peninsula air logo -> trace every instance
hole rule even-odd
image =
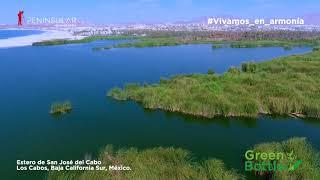
[[[33,16],[29,16],[25,17],[25,14],[23,10],[19,10],[17,15],[18,19],[18,26],[22,26],[24,25],[28,26],[31,25],[42,26],[40,25],[49,26],[75,26],[81,23],[80,22],[76,17],[67,17],[61,16],[57,17],[53,16],[52,17],[38,16],[39,17]]]
[[[24,11],[20,10],[18,13],[18,26],[22,26],[23,18]]]

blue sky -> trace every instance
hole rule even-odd
[[[0,23],[12,24],[16,23],[18,9],[23,9],[25,12],[25,16],[32,17],[76,17],[83,20],[90,21],[94,23],[115,23],[138,22],[169,22],[181,20],[191,20],[198,17],[209,16],[213,16],[230,15],[240,17],[287,17],[300,16],[305,14],[320,13],[320,0],[230,0],[49,0],[1,0],[0,4]]]

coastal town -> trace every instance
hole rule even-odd
[[[0,29],[13,29],[17,28],[22,29],[53,30],[67,31],[77,35],[87,36],[96,35],[113,35],[122,34],[128,31],[169,31],[173,32],[186,31],[197,31],[195,32],[204,31],[229,31],[233,32],[250,31],[275,31],[279,30],[292,31],[320,31],[320,25],[316,23],[298,23],[290,24],[296,21],[301,22],[305,21],[302,19],[290,19],[281,21],[278,19],[268,19],[268,23],[264,23],[264,19],[260,20],[259,23],[253,23],[258,20],[244,19],[246,23],[230,23],[232,22],[242,22],[238,19],[234,20],[218,18],[203,18],[197,21],[183,21],[164,23],[137,23],[115,24],[95,24],[81,21],[73,17],[67,20],[55,18],[42,19],[30,18],[30,20],[22,26],[0,24]],[[290,20],[289,24],[285,23]],[[227,20],[231,20],[228,24]],[[226,23],[221,23],[225,20]]]

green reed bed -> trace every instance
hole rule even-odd
[[[221,179],[232,180],[241,179],[242,177],[233,170],[226,169],[224,164],[222,161],[215,159],[210,159],[203,161],[195,161],[194,158],[189,151],[177,148],[163,148],[161,147],[143,150],[138,150],[134,148],[116,150],[111,146],[107,146],[98,157],[107,168],[110,165],[121,165],[130,167],[132,171],[114,171],[110,170],[106,171],[96,171],[74,172],[67,171],[59,172],[53,172],[49,173],[48,178],[50,180],[57,180],[99,179],[139,180],[160,179],[175,179],[179,180],[188,179]]]
[[[131,36],[120,35],[118,36],[90,36],[80,39],[74,40],[66,39],[62,39],[50,40],[46,41],[36,42],[31,45],[35,46],[44,46],[59,45],[70,44],[87,43],[100,40],[113,40],[130,39],[134,39],[137,37]]]
[[[212,44],[212,49],[217,49],[225,47],[238,48],[247,48],[268,47],[282,47],[286,50],[290,50],[294,47],[309,46],[313,47],[319,45],[320,45],[320,40],[317,38],[312,39],[290,40],[240,40],[236,41],[224,40],[217,40],[208,38],[174,37],[176,36],[153,37],[143,37],[139,36],[141,37],[137,37],[138,41],[127,42],[125,43],[120,43],[112,46],[108,46],[104,49],[119,48],[132,48],[130,47],[139,48],[151,47],[172,46],[192,44]],[[95,49],[103,50],[105,47],[96,47]]]
[[[279,164],[289,165],[289,170],[266,172],[268,171],[261,171],[256,174],[262,178],[268,174],[271,179],[279,180],[288,179],[299,179],[303,180],[316,179],[320,179],[320,156],[319,151],[312,147],[312,145],[308,142],[307,142],[305,138],[292,138],[285,141],[280,142],[276,142],[262,143],[254,146],[253,151],[261,153],[262,152],[267,153],[271,153],[284,152],[284,156],[278,156],[281,157],[277,162]],[[268,162],[273,163],[274,160],[262,160],[261,156],[256,162]],[[298,163],[300,160],[301,164]]]
[[[98,159],[103,163],[99,166],[106,166],[108,170],[104,171],[52,171],[48,173],[47,180],[59,180],[98,179],[140,180],[157,179],[161,180],[174,179],[180,180],[189,179],[216,180],[224,179],[229,180],[243,179],[247,178],[235,170],[226,168],[223,161],[215,159],[197,160],[189,151],[178,148],[164,148],[160,147],[140,150],[134,148],[124,149],[115,149],[113,146],[109,145],[101,151]],[[261,160],[261,153],[284,153],[285,157],[277,160],[277,163],[288,165],[291,170],[292,165],[299,161],[303,162],[294,168],[297,168],[292,171],[287,170],[281,171],[259,171],[259,173],[250,170],[249,173],[253,173],[258,178],[266,179],[266,175],[270,180],[291,179],[299,179],[303,180],[316,179],[320,179],[320,160],[319,151],[313,148],[311,144],[304,138],[292,138],[282,142],[277,142],[261,143],[256,145],[251,149],[255,153],[260,153],[259,158],[254,160],[255,163],[263,161],[268,162],[274,160]],[[109,170],[109,166],[121,166],[131,167],[129,171],[119,171]],[[288,158],[287,154],[293,155]],[[245,151],[243,155],[245,159]],[[245,169],[242,170],[243,174]],[[244,161],[238,163],[244,163]]]
[[[266,114],[293,115],[301,117],[306,116],[320,119],[320,52],[316,51],[303,55],[296,55],[278,58],[271,61],[259,63],[250,62],[242,64],[240,69],[234,67],[230,68],[227,72],[221,75],[209,74],[201,74],[181,75],[175,76],[169,79],[162,79],[158,84],[148,85],[128,84],[122,89],[116,88],[109,91],[107,95],[119,100],[133,100],[141,103],[145,108],[154,109],[161,109],[174,112],[180,112],[197,116],[212,117],[220,115],[225,116],[247,116],[254,117],[261,113]]]
[[[251,41],[245,40],[235,41],[230,43],[230,47],[233,48],[248,48],[267,47],[282,47],[286,50],[290,50],[292,47],[311,46],[311,47],[316,46],[320,44],[320,39],[318,38],[312,38],[314,39],[309,39],[289,40],[249,40]]]
[[[63,102],[58,102],[54,103],[51,105],[50,114],[58,115],[59,114],[65,114],[71,112],[72,108],[72,105],[70,101],[67,101]]]

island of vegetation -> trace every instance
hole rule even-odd
[[[139,48],[150,47],[169,46],[185,45],[190,44],[210,44],[219,42],[221,41],[218,41],[206,38],[186,37],[179,37],[169,36],[166,36],[162,37],[141,37],[140,36],[139,41],[130,42],[126,43],[121,43],[113,46],[113,48],[125,48],[132,47]]]
[[[70,101],[66,101],[61,103],[60,102],[54,103],[51,105],[50,114],[55,115],[65,114],[71,112],[72,108],[72,105]]]
[[[248,41],[244,40],[242,41],[232,42],[230,45],[231,48],[247,48],[266,47],[282,47],[286,48],[295,47],[310,46],[314,46],[320,44],[320,39],[316,38],[312,39],[308,39],[290,40],[268,40]]]
[[[67,39],[60,39],[50,40],[46,41],[36,42],[31,45],[35,46],[46,46],[59,45],[70,44],[87,43],[100,40],[114,40],[129,39],[133,39],[136,37],[132,36],[120,35],[118,36],[90,36],[80,39],[73,40]]]
[[[132,169],[129,171],[114,171],[110,170],[106,171],[86,171],[78,172],[70,171],[50,172],[48,175],[48,180],[62,180],[66,179],[70,180],[83,179],[106,179],[133,180],[137,179],[141,180],[156,179],[192,179],[215,180],[220,180],[224,179],[229,180],[245,179],[244,175],[241,175],[234,170],[228,170],[222,161],[215,159],[209,159],[202,161],[196,161],[189,151],[183,149],[173,148],[164,148],[160,147],[156,148],[142,150],[138,150],[134,148],[116,150],[112,146],[108,145],[100,154],[99,159],[102,162],[102,166],[110,167],[108,166],[118,166],[123,165]],[[319,160],[320,162],[319,152],[314,149],[306,140],[305,138],[294,138],[281,142],[264,143],[256,145],[253,149],[254,151],[267,152],[289,152],[293,151],[296,159],[304,162],[295,171],[291,172],[285,171],[277,172],[273,174],[268,174],[269,179],[277,180],[284,179],[319,179],[320,173]],[[266,179],[266,172],[262,172],[260,173],[255,173],[259,178]]]
[[[212,47],[213,49],[217,49],[225,47],[225,45],[223,44],[213,44]]]
[[[143,33],[146,36],[139,36],[140,32],[133,32],[126,34],[129,35],[136,34],[137,41],[121,43],[111,46],[96,48],[101,50],[105,49],[118,48],[127,48],[132,47],[139,48],[150,47],[169,46],[173,46],[191,44],[212,44],[213,49],[225,47],[238,48],[245,48],[268,47],[282,47],[286,50],[289,50],[294,47],[301,46],[310,46],[312,47],[320,45],[319,33],[311,32],[303,32],[295,31],[297,32],[287,31],[278,31],[262,32],[258,31],[246,32],[178,32],[152,31],[150,32],[148,31]]]
[[[184,45],[191,44],[212,44],[212,49],[225,47],[238,48],[272,47],[282,47],[287,50],[297,46],[310,46],[314,47],[320,45],[319,33],[307,32],[274,31],[270,32],[241,32],[237,33],[233,32],[190,32],[180,31],[176,32],[156,31],[139,32],[134,31],[132,32],[126,32],[121,35],[101,35],[91,36],[81,39],[76,40],[60,39],[46,41],[33,43],[33,46],[41,46],[56,45],[80,43],[86,43],[99,40],[116,40],[125,39],[134,41],[99,47],[94,47],[93,50],[105,50],[115,48],[128,48],[132,47],[137,48],[151,47]]]
[[[320,51],[315,51],[302,55],[294,55],[286,57],[281,57],[270,61],[258,63],[252,62],[243,63],[240,68],[231,67],[225,74],[217,75],[212,73],[206,74],[201,74],[181,75],[175,76],[170,79],[161,79],[159,84],[145,84],[141,86],[137,84],[127,84],[123,89],[115,88],[109,91],[107,95],[119,100],[133,100],[141,103],[145,108],[152,109],[161,109],[174,112],[179,112],[192,115],[211,118],[217,116],[241,116],[256,117],[260,114],[269,114],[288,115],[302,117],[320,118]]]
[[[140,48],[147,47],[170,46],[174,46],[186,44],[208,44],[217,42],[218,41],[208,39],[198,38],[174,37],[170,36],[160,37],[154,37],[134,36],[130,36],[125,35],[121,36],[91,36],[81,39],[77,40],[59,39],[46,41],[38,42],[33,43],[33,46],[41,46],[60,45],[67,44],[86,43],[95,41],[100,40],[118,40],[123,39],[132,40],[136,40],[138,41],[134,41],[125,43],[121,43],[111,46],[99,47],[95,47],[92,49],[97,50],[104,50],[114,48],[124,48],[133,47]]]
[[[100,50],[106,49],[117,48],[131,48],[129,47],[139,48],[151,47],[170,46],[184,45],[193,44],[212,44],[213,49],[226,47],[237,48],[247,48],[268,47],[282,47],[286,50],[289,50],[294,47],[309,46],[313,47],[319,45],[320,45],[320,39],[316,38],[312,39],[286,40],[276,40],[278,39],[270,40],[239,40],[235,41],[221,40],[216,40],[208,38],[203,38],[181,37],[173,37],[170,36],[166,37],[137,37],[137,41],[122,43],[117,44],[112,46],[100,47]]]

